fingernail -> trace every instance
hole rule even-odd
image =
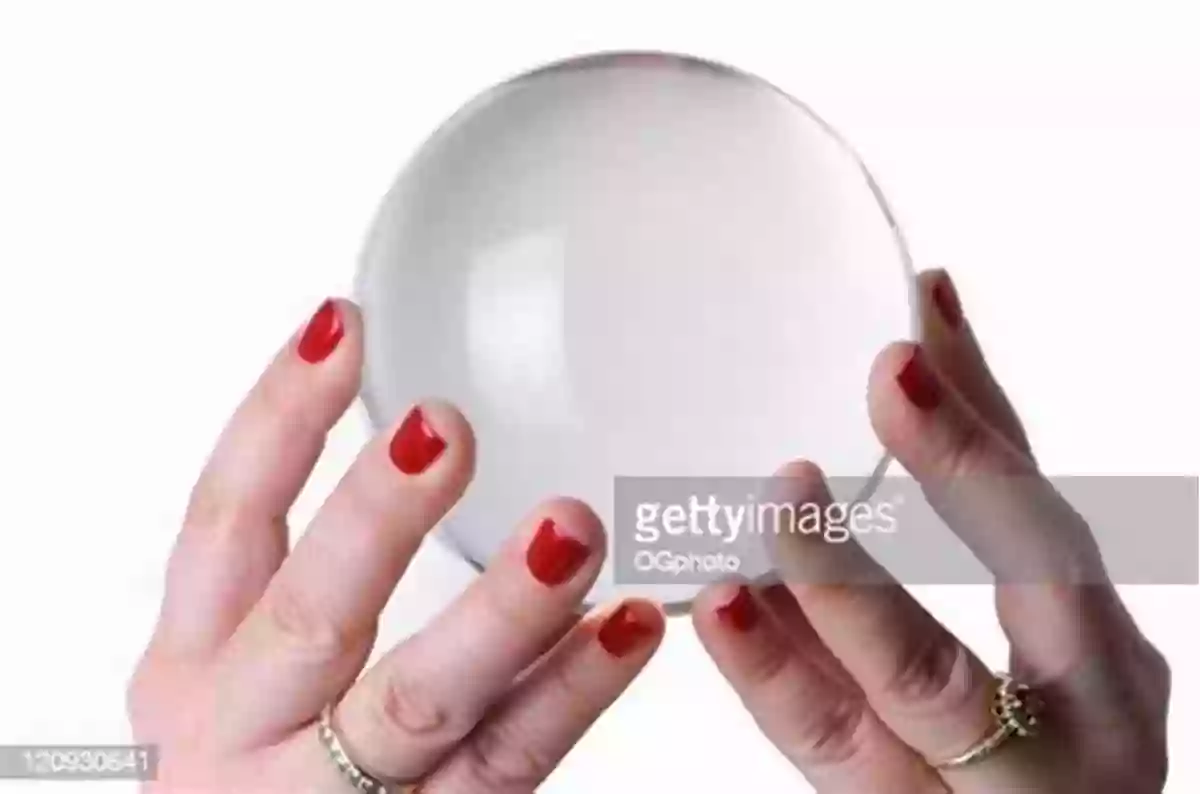
[[[549,518],[544,518],[540,524],[527,550],[527,565],[535,579],[548,586],[556,586],[569,580],[580,568],[589,554],[589,548],[582,542],[561,532],[555,522]]]
[[[344,324],[336,303],[332,300],[325,300],[313,315],[305,329],[298,344],[298,353],[302,359],[310,363],[318,363],[324,360],[334,351],[344,335]]]
[[[963,322],[963,315],[960,300],[949,274],[942,272],[932,287],[932,299],[935,306],[946,325],[955,330],[959,329]]]
[[[896,377],[897,382],[910,402],[919,409],[926,411],[934,409],[939,403],[941,398],[941,387],[936,377],[929,367],[920,348],[914,347],[909,358]]]
[[[744,633],[750,631],[758,622],[760,614],[757,604],[748,586],[741,586],[733,597],[725,604],[716,609],[717,618],[727,626],[739,632]]]
[[[389,455],[395,466],[402,472],[408,475],[416,475],[422,473],[440,456],[447,446],[446,441],[428,424],[420,407],[413,407],[392,438],[389,449]]]
[[[623,604],[607,618],[598,631],[597,640],[608,654],[616,658],[623,658],[655,633],[654,629],[639,618],[635,611],[627,604]]]

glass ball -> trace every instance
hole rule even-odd
[[[476,480],[437,532],[471,563],[482,569],[518,523],[548,495],[570,495],[586,501],[611,526],[615,477],[766,477],[790,460],[810,458],[830,474],[866,479],[881,472],[887,457],[869,425],[865,397],[869,365],[884,344],[915,335],[912,265],[884,200],[859,159],[838,134],[805,106],[760,78],[706,60],[664,53],[603,53],[558,62],[508,80],[476,97],[441,126],[415,153],[382,203],[361,258],[356,292],[364,313],[366,354],[363,397],[373,425],[384,430],[420,398],[442,397],[462,408],[478,438]],[[588,597],[593,602],[633,593],[685,609],[699,586],[669,583],[632,587],[615,581],[610,563]]]

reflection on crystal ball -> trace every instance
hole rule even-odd
[[[448,120],[415,154],[382,204],[362,256],[357,289],[366,324],[365,400],[374,425],[384,429],[419,399],[436,396],[457,403],[472,423],[478,440],[476,481],[439,531],[465,558],[483,567],[518,522],[548,495],[570,495],[589,502],[631,556],[629,516],[613,516],[616,477],[766,477],[791,459],[810,458],[832,475],[866,478],[877,472],[885,456],[868,423],[864,389],[871,360],[888,341],[912,336],[911,271],[903,244],[867,171],[834,131],[804,106],[759,78],[707,61],[667,54],[613,53],[567,60],[524,74],[481,94]],[[684,607],[698,588],[663,572],[660,584],[632,586],[613,576],[612,555],[589,601],[636,593]]]

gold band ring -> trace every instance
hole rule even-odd
[[[330,703],[322,710],[317,728],[318,739],[345,780],[354,790],[366,794],[418,794],[421,783],[389,783],[378,778],[365,771],[350,758],[332,725],[332,718],[334,703]]]
[[[1024,738],[1036,736],[1040,727],[1040,716],[1043,708],[1041,700],[1029,686],[1017,682],[1007,673],[999,673],[996,677],[996,688],[992,699],[991,714],[995,722],[994,728],[961,754],[932,764],[937,769],[954,769],[975,763],[989,756],[1014,737]]]

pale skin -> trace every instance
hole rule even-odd
[[[286,516],[321,452],[326,434],[357,395],[362,358],[361,320],[353,304],[337,300],[288,340],[230,420],[194,488],[168,571],[160,620],[128,689],[135,738],[160,745],[162,760],[152,792],[351,792],[316,739],[316,720],[326,703],[337,703],[332,722],[355,761],[380,778],[418,782],[424,794],[532,793],[645,665],[661,641],[665,621],[658,606],[640,599],[605,605],[580,618],[581,603],[604,562],[604,528],[586,504],[560,497],[534,507],[487,570],[437,618],[364,671],[381,611],[424,537],[467,489],[474,468],[474,441],[468,421],[449,404],[425,402],[366,447],[288,554]],[[1037,684],[1047,703],[1047,728],[1038,739],[1014,739],[989,758],[957,770],[936,770],[930,761],[958,754],[990,729],[991,672],[897,584],[815,584],[807,572],[860,574],[869,561],[848,544],[834,554],[793,543],[779,549],[784,583],[765,589],[728,581],[708,587],[694,603],[693,620],[700,639],[766,735],[820,794],[1158,792],[1166,774],[1165,726],[1170,674],[1161,656],[1139,632],[1110,584],[1013,584],[998,586],[996,603],[1018,676]],[[869,401],[875,432],[936,503],[947,477],[1005,472],[1040,477],[1021,424],[989,371],[946,275],[936,270],[919,276],[926,328],[917,365],[912,344],[898,343],[881,352],[869,377]],[[987,565],[1009,544],[1052,560],[1088,558],[1087,532],[1054,504],[1048,490],[1027,504],[1015,493],[977,494],[971,507],[945,499],[943,517]],[[816,465],[798,461],[782,469],[807,502],[830,498]],[[917,399],[913,399],[913,366],[922,368]],[[964,509],[1000,522],[965,520]]]

